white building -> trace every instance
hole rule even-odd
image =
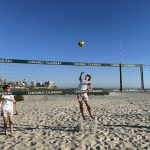
[[[31,86],[36,87],[36,83],[33,79],[31,82]]]

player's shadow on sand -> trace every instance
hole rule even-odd
[[[53,131],[60,131],[73,132],[78,132],[79,130],[75,127],[59,126],[44,126],[43,125],[44,129],[49,129]]]
[[[103,126],[108,127],[118,127],[119,128],[120,127],[125,128],[129,128],[142,129],[150,129],[150,127],[146,126],[141,126],[143,125],[139,126],[141,125],[112,125],[108,124]]]
[[[54,131],[58,131],[73,132],[78,132],[79,130],[75,127],[60,126],[62,125],[54,126],[49,126],[39,125],[36,127],[32,127],[29,125],[20,125],[22,124],[18,125],[20,126],[14,125],[14,129],[17,131],[33,130],[40,129],[44,129]]]
[[[2,126],[0,126],[0,135],[4,135],[4,127]]]

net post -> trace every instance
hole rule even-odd
[[[122,66],[120,62],[119,66],[120,70],[119,68],[120,72],[120,90],[122,93]]]
[[[141,90],[144,90],[144,82],[143,69],[143,65],[140,65],[140,70],[141,82]]]

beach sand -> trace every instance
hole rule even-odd
[[[92,108],[92,113],[97,116],[97,123],[89,118],[88,112],[85,110],[86,119],[83,123],[84,131],[80,130],[79,126],[81,125],[79,108],[78,103],[76,96],[72,96],[68,95],[62,96],[55,95],[51,96],[25,96],[25,100],[17,103],[19,110],[19,115],[14,115],[14,136],[12,137],[4,135],[3,126],[3,121],[1,116],[0,119],[0,149],[9,150],[68,150],[96,150],[94,149],[123,150],[150,149],[150,93],[110,93],[110,96],[89,96],[90,101]]]

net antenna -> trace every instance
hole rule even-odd
[[[120,62],[119,67],[120,69],[119,68],[120,72],[120,91],[122,91],[122,41],[120,37],[119,40],[119,56]]]
[[[122,62],[122,41],[120,37],[119,39],[119,57],[120,65]]]

